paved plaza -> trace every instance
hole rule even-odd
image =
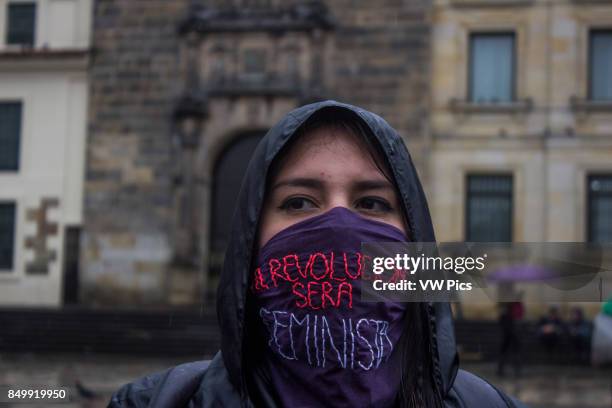
[[[521,377],[515,378],[509,375],[501,378],[496,375],[496,366],[492,364],[466,364],[461,367],[479,375],[497,386],[512,396],[516,397],[533,408],[612,408],[612,368],[598,369],[586,366],[543,365],[525,366]]]
[[[42,385],[50,387],[66,386],[73,402],[60,404],[16,404],[0,403],[1,407],[37,407],[48,406],[57,407],[86,408],[105,407],[112,392],[125,383],[144,374],[154,372],[184,362],[202,358],[198,356],[178,358],[158,357],[132,357],[113,355],[85,354],[42,355],[38,354],[0,354],[0,385],[7,385],[24,387]],[[511,376],[500,378],[495,375],[495,365],[488,363],[466,363],[463,367],[484,377],[512,395],[516,396],[533,408],[612,408],[612,369],[596,369],[588,367],[558,366],[525,366],[521,377],[516,379]],[[79,392],[77,383],[86,389]]]

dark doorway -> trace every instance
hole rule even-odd
[[[213,176],[211,204],[211,224],[209,265],[211,279],[216,280],[219,275],[223,265],[223,259],[230,235],[231,223],[241,184],[251,157],[258,143],[266,132],[260,131],[244,132],[234,139],[218,157],[214,167]]]
[[[79,271],[79,250],[80,234],[81,228],[77,226],[69,226],[65,228],[64,249],[64,262],[63,269],[64,273],[63,286],[63,305],[73,305],[78,303]]]

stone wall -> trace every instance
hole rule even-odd
[[[358,2],[351,0],[337,0],[328,2],[333,15],[337,18],[339,24],[335,32],[336,51],[331,59],[336,73],[332,87],[334,96],[341,100],[364,107],[382,116],[406,138],[412,148],[419,146],[427,124],[430,47],[430,9],[426,1],[382,0],[363,2]],[[414,159],[420,161],[420,155],[413,153]]]
[[[171,116],[175,100],[182,87],[178,64],[179,39],[177,35],[178,22],[186,13],[187,1],[141,1],[103,0],[95,2],[93,38],[93,58],[90,71],[90,107],[85,194],[84,223],[81,247],[81,295],[84,302],[136,303],[164,300],[165,266],[170,256],[169,243],[169,208],[172,202],[170,165],[171,161]]]

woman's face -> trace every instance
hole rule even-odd
[[[295,143],[281,160],[278,170],[271,180],[264,204],[259,233],[259,245],[260,249],[274,235],[284,229],[304,219],[321,214],[335,207],[344,207],[366,217],[393,225],[406,233],[399,199],[394,187],[377,166],[366,146],[355,137],[340,129],[323,128],[304,135]]]

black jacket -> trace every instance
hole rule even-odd
[[[410,156],[401,138],[381,117],[360,108],[332,101],[325,101],[304,106],[289,113],[270,130],[258,146],[251,160],[240,193],[232,225],[232,233],[218,290],[217,310],[222,336],[222,350],[209,362],[196,362],[180,365],[164,372],[149,375],[124,386],[113,395],[109,407],[252,407],[248,394],[243,367],[243,337],[245,330],[245,305],[250,265],[253,253],[260,211],[263,202],[266,176],[272,161],[302,123],[314,113],[325,108],[345,109],[369,127],[381,146],[398,185],[401,200],[409,222],[410,239],[414,241],[433,242],[435,238],[426,199]],[[445,407],[523,407],[523,405],[511,399],[482,379],[458,368],[458,361],[450,306],[446,303],[431,303],[422,308],[429,318],[434,352],[431,357],[437,381],[443,393]]]

